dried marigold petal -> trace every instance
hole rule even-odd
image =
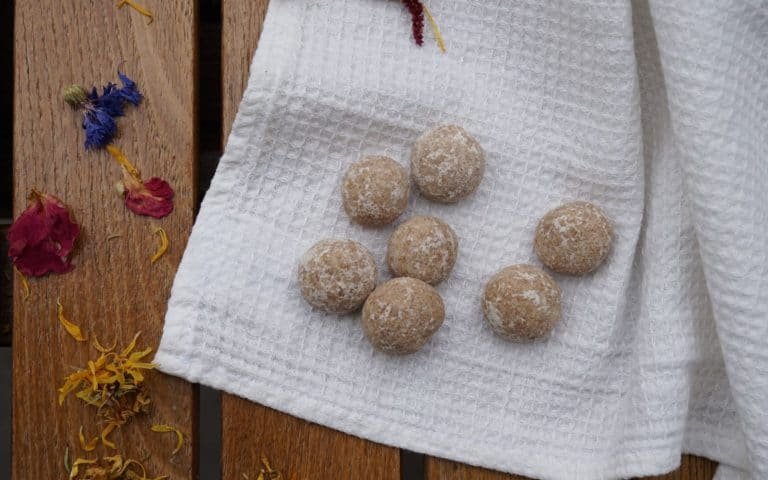
[[[63,306],[58,298],[57,301],[57,313],[59,321],[68,333],[77,341],[82,342],[87,340],[83,334],[80,328],[75,324],[71,322],[65,317],[64,312]]]
[[[169,240],[166,232],[161,226],[154,230],[156,234],[158,234],[160,240],[160,244],[157,250],[154,254],[151,259],[151,263],[153,264],[163,256],[167,251],[169,247]]]
[[[177,437],[177,442],[175,447],[171,454],[174,455],[179,452],[183,445],[184,437],[181,431],[174,427],[169,425],[161,424],[151,425],[151,431],[161,433],[174,432]]]
[[[27,276],[40,276],[50,273],[66,273],[74,268],[69,258],[80,232],[80,227],[72,218],[70,212],[64,203],[56,197],[33,190],[29,197],[30,201],[26,210],[14,221],[8,232],[9,249],[8,254],[17,270]]]
[[[146,8],[138,4],[133,0],[119,0],[117,7],[121,8],[126,5],[133,9],[140,14],[148,18],[147,26],[152,23],[154,19],[153,14]]]
[[[83,450],[87,452],[93,451],[96,447],[99,440],[98,436],[87,442],[86,442],[84,433],[83,432],[83,426],[81,426],[79,430],[79,437],[80,445]]]
[[[25,301],[28,299],[31,294],[29,283],[27,277],[22,273],[14,265],[13,269],[18,275],[20,279],[21,287],[22,285],[23,295],[22,300]]]

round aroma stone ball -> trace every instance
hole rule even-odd
[[[374,257],[366,248],[357,242],[349,240],[322,240],[312,247],[299,259],[298,278],[301,292],[306,301],[315,307],[326,312],[345,313],[358,309],[376,286],[377,269]]]
[[[435,289],[421,280],[405,277],[393,279],[379,286],[366,300],[362,313],[362,324],[365,334],[374,347],[384,352],[392,354],[408,354],[418,351],[442,325],[445,313],[443,301]]]
[[[587,202],[579,201],[565,204],[549,212],[541,219],[536,230],[534,246],[538,256],[545,265],[556,272],[575,275],[583,275],[596,269],[605,259],[610,251],[613,235],[613,229],[610,221],[597,206]]]
[[[447,278],[454,266],[458,251],[458,238],[452,228],[438,218],[425,216],[415,216],[396,228],[389,240],[386,260],[391,271],[395,276],[416,278],[433,285],[438,283]]]
[[[367,226],[381,226],[392,222],[403,212],[407,205],[410,191],[410,179],[405,169],[397,162],[387,156],[365,156],[362,160],[351,165],[344,176],[342,186],[342,197],[345,210],[354,222]]]
[[[485,155],[479,143],[462,128],[455,125],[443,125],[428,131],[416,140],[411,155],[411,169],[414,180],[423,195],[430,200],[446,203],[456,202],[474,192],[481,182],[485,168]]]
[[[510,341],[521,342],[531,341],[544,336],[553,329],[560,317],[561,312],[560,289],[548,274],[535,266],[522,264],[506,267],[494,275],[486,284],[482,299],[482,306],[486,322],[496,334]]]

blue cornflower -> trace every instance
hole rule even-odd
[[[64,93],[64,100],[74,108],[82,110],[84,115],[82,126],[86,133],[85,145],[86,149],[103,148],[110,144],[117,132],[116,118],[124,115],[124,109],[126,102],[136,106],[141,102],[142,95],[137,88],[136,83],[118,70],[122,88],[110,82],[104,87],[100,96],[95,86],[89,94],[82,86],[74,85],[67,88]]]

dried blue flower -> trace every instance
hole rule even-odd
[[[74,85],[67,88],[64,93],[64,100],[73,107],[83,111],[84,117],[82,126],[86,133],[85,145],[86,149],[103,148],[110,144],[117,132],[116,118],[124,115],[124,109],[126,102],[136,106],[141,102],[142,96],[133,80],[118,70],[122,88],[110,82],[103,88],[100,96],[94,86],[89,94],[84,88],[78,85]]]

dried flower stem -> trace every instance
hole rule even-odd
[[[161,227],[155,228],[155,233],[159,235],[160,244],[157,250],[151,258],[151,263],[153,264],[163,256],[167,251],[169,247],[169,241],[166,231]]]
[[[148,24],[152,23],[154,19],[153,13],[146,8],[138,4],[133,0],[119,0],[117,7],[121,8],[126,5],[133,9],[142,15],[148,18]]]
[[[13,270],[19,275],[20,281],[24,294],[21,300],[26,301],[30,296],[31,292],[28,280],[26,276],[22,273],[14,265]]]
[[[127,158],[119,148],[111,144],[106,146],[106,150],[110,153],[117,163],[121,165],[133,178],[140,182],[141,178],[140,172],[136,168]]]
[[[429,10],[426,4],[422,4],[423,9],[425,16],[429,22],[434,36],[438,46],[443,53],[446,53],[446,48],[445,43],[439,28],[436,21]]]

